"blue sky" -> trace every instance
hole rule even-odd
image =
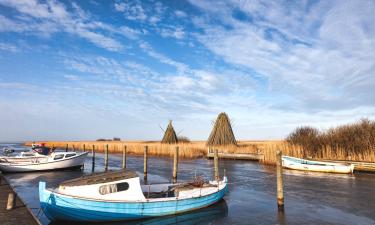
[[[217,114],[223,111],[227,112],[232,120],[237,139],[282,139],[297,126],[310,125],[323,129],[364,118],[375,119],[375,1],[202,1],[198,0],[180,1],[110,1],[0,0],[0,131],[0,141],[37,140],[75,140],[118,137],[131,140],[138,139],[157,140],[162,138],[162,132],[158,125],[165,127],[170,119],[174,121],[175,128],[180,134],[195,140],[203,140],[208,137]]]

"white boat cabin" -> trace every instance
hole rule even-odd
[[[31,151],[26,151],[28,152],[21,152],[19,155],[11,157],[4,156],[6,157],[0,157],[0,161],[2,162],[23,163],[27,162],[34,163],[39,163],[52,162],[71,158],[77,156],[77,152],[54,152],[48,155],[39,154],[39,153]]]

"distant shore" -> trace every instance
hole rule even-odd
[[[208,149],[205,141],[192,141],[188,143],[170,144],[162,144],[158,141],[144,141],[138,140],[140,141],[35,141],[35,143],[45,143],[46,146],[59,148],[63,149],[67,148],[71,150],[82,150],[91,151],[94,145],[96,152],[103,152],[107,144],[108,145],[109,153],[121,153],[126,146],[127,154],[142,155],[144,151],[144,146],[148,145],[148,152],[150,155],[164,157],[172,157],[174,153],[173,149],[177,146],[179,146],[179,157],[191,159],[198,158],[202,158],[206,157]],[[311,158],[311,156],[306,155],[301,147],[297,145],[290,145],[287,141],[279,140],[256,140],[252,141],[237,141],[239,146],[216,147],[220,152],[227,153],[241,153],[262,154],[261,163],[270,164],[275,164],[276,160],[276,151],[281,150],[285,156],[286,155],[302,158]],[[332,153],[328,147],[318,159],[335,160],[348,160],[364,162],[375,162],[375,152],[366,152],[366,154],[345,154],[343,149],[342,154]],[[31,146],[32,142],[25,142],[25,146]]]

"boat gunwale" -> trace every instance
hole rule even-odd
[[[320,166],[336,166],[351,167],[352,164],[348,163],[331,162],[319,161],[307,159],[300,158],[288,156],[282,156],[282,160],[283,159],[285,158],[286,160],[291,159],[290,161],[294,160],[298,160],[300,162],[295,162],[297,163],[309,165]],[[313,164],[305,163],[304,161],[309,162],[315,163]]]

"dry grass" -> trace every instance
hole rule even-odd
[[[208,139],[207,144],[209,146],[224,146],[222,145],[228,146],[233,145],[237,145],[237,144],[231,125],[230,121],[227,114],[223,112],[219,114],[216,120],[212,131]]]
[[[83,150],[85,144],[86,151],[91,151],[93,145],[95,145],[95,150],[99,152],[103,152],[108,143],[109,153],[121,153],[125,145],[127,146],[127,151],[129,154],[142,155],[144,151],[144,146],[148,145],[148,151],[150,155],[166,157],[172,157],[174,153],[175,146],[179,146],[179,153],[180,157],[185,158],[201,158],[206,156],[207,151],[207,147],[205,141],[192,141],[188,143],[168,144],[162,144],[156,141],[99,141],[69,141],[65,142],[43,141],[47,146],[51,147],[53,146],[59,148],[65,149],[67,144],[68,144],[69,149],[76,149]],[[242,153],[258,153],[260,146],[267,142],[255,141],[244,141],[238,143],[238,146],[218,147],[221,152],[235,153],[233,152]],[[31,142],[25,144],[29,146],[33,143]]]
[[[166,144],[174,144],[178,143],[178,139],[174,129],[172,125],[172,121],[170,121],[167,127],[167,129],[166,129],[163,137],[161,143]]]
[[[204,141],[193,141],[189,143],[180,143],[176,145],[162,144],[156,141],[112,141],[108,142],[86,141],[54,142],[50,141],[45,141],[46,145],[51,147],[53,146],[65,149],[67,143],[70,149],[74,148],[82,150],[84,144],[87,151],[91,151],[93,144],[95,147],[96,151],[103,152],[107,143],[109,146],[109,153],[121,153],[125,145],[129,154],[142,155],[144,151],[144,146],[148,146],[150,155],[165,157],[173,157],[175,146],[179,146],[179,155],[183,158],[201,158],[206,156],[207,151],[207,147]],[[296,145],[292,145],[285,141],[238,141],[238,146],[218,147],[220,152],[233,153],[256,153],[263,154],[263,158],[259,161],[262,163],[269,164],[275,164],[276,160],[276,151],[281,150],[285,156],[286,155],[302,158],[305,157],[319,159],[342,160],[348,160],[368,162],[375,162],[375,151],[365,151],[361,154],[353,153],[347,155],[344,150],[337,150],[333,151],[328,147],[325,148],[319,156],[308,155],[304,156],[304,152],[300,146]],[[31,146],[31,141],[25,144]]]

